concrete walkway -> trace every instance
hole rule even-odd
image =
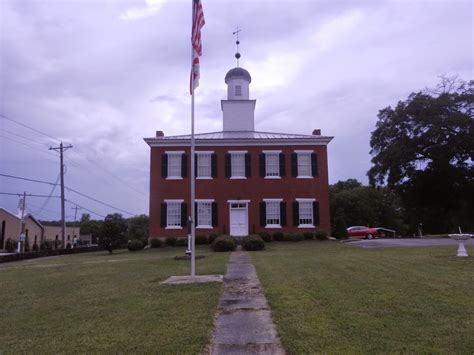
[[[238,250],[232,253],[227,268],[227,272],[224,278],[224,292],[220,300],[219,307],[210,349],[210,354],[285,354],[275,330],[271,317],[270,309],[264,296],[255,269],[247,252]]]

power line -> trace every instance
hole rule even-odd
[[[104,218],[107,217],[103,215],[93,211],[94,210],[91,210],[80,205],[70,200],[66,199],[65,200],[65,201],[70,203],[89,212],[94,214],[100,217]]]
[[[29,142],[44,146],[49,147],[49,145],[48,144],[39,142],[29,137],[24,136],[8,130],[4,129],[2,129],[2,131],[20,138],[28,140]]]
[[[87,198],[96,202],[104,205],[111,208],[119,211],[133,216],[135,215],[137,215],[132,213],[121,209],[113,206],[101,201],[87,195],[68,187],[65,187],[67,190],[75,193]]]
[[[13,138],[2,135],[0,135],[0,137],[2,137],[8,140],[21,144],[34,150],[37,152],[39,152],[50,155],[56,157],[58,157],[54,154],[46,151],[38,150],[38,148],[30,145],[24,142],[14,139]]]
[[[31,197],[36,197],[49,198],[53,197],[54,198],[60,198],[60,196],[43,195],[35,194],[26,194],[26,196]],[[25,194],[21,193],[17,193],[5,192],[0,192],[0,194],[5,195],[19,196],[23,196]]]
[[[52,188],[49,195],[51,197],[46,199],[46,200],[41,207],[37,210],[35,214],[40,214],[49,202],[52,195],[57,185],[60,178],[60,176],[59,174],[56,180],[55,184]]]
[[[33,131],[60,142],[61,141],[57,138],[45,133],[27,125],[15,120],[0,114],[0,117],[4,119],[8,120]]]
[[[80,195],[108,207],[116,210],[130,215],[133,216],[138,215],[113,206],[104,202],[87,195],[74,189],[65,186],[64,188],[70,191]],[[9,175],[0,173],[0,176],[17,179],[29,181],[46,184],[54,186],[55,186],[59,185],[57,183],[53,183],[40,180],[30,179],[17,176]],[[49,195],[45,195],[43,196],[47,196]]]
[[[17,179],[22,180],[33,182],[46,184],[51,185],[59,185],[57,184],[45,181],[33,179],[26,178],[12,175],[4,174],[0,173],[0,177],[1,176],[9,178]]]

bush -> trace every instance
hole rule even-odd
[[[259,235],[249,235],[243,239],[242,244],[243,249],[249,251],[255,251],[262,250],[265,248],[265,244],[263,238]]]
[[[304,241],[305,239],[303,234],[289,234],[285,236],[285,241],[290,241],[295,242]]]
[[[180,238],[178,239],[177,239],[174,245],[174,246],[179,247],[187,247],[188,245],[188,239],[186,238]]]
[[[29,239],[27,236],[24,243],[24,252],[29,252],[30,250]]]
[[[293,235],[290,233],[285,233],[283,236],[282,241],[293,241]]]
[[[197,245],[201,245],[208,244],[208,237],[203,235],[199,235],[195,237],[195,244]]]
[[[5,245],[5,249],[10,253],[14,252],[16,248],[16,242],[9,238],[6,241]]]
[[[71,249],[71,243],[67,243],[66,248],[67,249]]]
[[[321,240],[325,240],[327,239],[327,235],[325,231],[317,231],[315,234],[316,239]]]
[[[314,234],[311,232],[305,232],[304,234],[303,232],[304,239],[307,240],[312,240],[314,238]]]
[[[175,237],[167,237],[165,240],[166,245],[170,246],[174,246],[176,244],[177,238]]]
[[[131,251],[138,251],[143,249],[144,247],[142,240],[134,239],[128,242],[128,250]]]
[[[44,242],[40,244],[40,250],[52,250],[52,243],[50,241],[46,240]]]
[[[271,242],[272,240],[272,238],[271,234],[270,234],[266,232],[261,232],[260,234],[259,232],[259,236],[263,239],[264,242]]]
[[[39,248],[38,244],[34,243],[36,244],[33,244],[32,250],[36,252],[37,250],[38,252]]]
[[[284,241],[284,239],[285,235],[281,232],[275,232],[273,235],[273,240],[278,241]]]
[[[217,252],[232,251],[236,250],[236,244],[235,240],[231,237],[227,235],[221,235],[214,240],[212,245],[212,249]]]
[[[208,238],[208,243],[211,244],[212,244],[217,237],[218,237],[218,234],[213,233],[209,235]]]
[[[160,239],[156,238],[152,238],[154,239],[150,239],[149,242],[151,248],[159,248],[163,246],[163,242]]]

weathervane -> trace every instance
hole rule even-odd
[[[239,43],[240,45],[239,36],[239,32],[241,32],[241,28],[240,30],[238,26],[235,31],[233,33],[236,37],[236,42],[237,51],[235,55],[235,57],[237,61],[237,67],[239,67],[239,59],[241,56],[239,52]]]

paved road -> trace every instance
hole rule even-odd
[[[360,240],[348,242],[348,244],[358,246],[364,248],[373,248],[396,247],[415,247],[438,246],[446,246],[451,245],[456,246],[457,242],[453,240],[449,239],[439,238],[434,238],[432,239],[386,239],[364,240]],[[468,248],[472,250],[471,246],[474,246],[474,239],[471,239],[465,242],[465,244]]]

